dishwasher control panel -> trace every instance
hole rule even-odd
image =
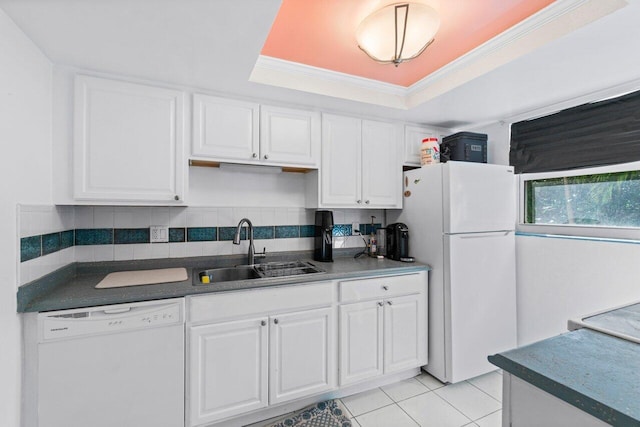
[[[87,309],[42,313],[38,317],[41,342],[56,339],[105,333],[126,331],[184,323],[184,300],[176,300],[178,301],[125,304],[115,306],[95,307]]]

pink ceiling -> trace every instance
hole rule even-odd
[[[399,1],[379,0],[283,0],[281,7],[262,50],[263,55],[403,86],[409,86],[475,48],[554,2],[553,0],[412,0],[416,2],[425,2],[435,7],[440,13],[441,25],[434,42],[421,56],[396,68],[392,65],[376,63],[364,54],[357,46],[355,35],[356,28],[365,17],[384,6]]]

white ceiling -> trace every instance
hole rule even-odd
[[[249,82],[249,78],[279,7],[280,0],[0,0],[0,6],[54,63],[91,70],[204,89],[232,96],[248,97],[327,110],[460,128],[465,126],[502,120],[542,107],[621,84],[640,80],[640,0],[629,0],[628,6],[551,43],[410,110],[405,111]]]

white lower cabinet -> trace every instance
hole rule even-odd
[[[340,385],[346,384],[377,376],[383,373],[382,357],[383,321],[381,302],[371,301],[367,302],[344,305],[340,307]]]
[[[301,292],[306,287],[317,289],[311,295],[325,297],[317,291],[326,292],[330,303],[334,292],[332,284],[292,287],[291,293],[281,290],[260,290],[215,296],[193,297],[191,304],[193,317],[202,315],[201,308],[209,308],[214,316],[222,314],[224,305],[234,304],[240,311],[270,311],[267,315],[255,316],[247,319],[223,321],[201,325],[188,325],[188,393],[187,401],[189,426],[203,426],[272,405],[330,390],[336,387],[336,353],[335,312],[332,306],[319,308],[290,310],[305,293]],[[323,302],[312,300],[312,304],[319,305]]]
[[[420,312],[420,303],[421,295],[410,295],[412,296],[399,297],[386,300],[384,307],[384,374],[410,368],[421,365],[420,342],[426,337],[424,325],[422,324]]]
[[[420,340],[424,338],[424,327],[420,323],[420,294],[383,300],[341,305],[340,310],[340,342],[341,346],[340,369],[340,385],[348,384],[421,365]]]
[[[339,368],[340,386],[358,382],[378,376],[421,366],[427,363],[427,358],[426,273],[422,274],[348,281],[340,284],[341,299],[344,303],[353,300],[371,300],[340,305],[339,309],[340,327],[340,363]],[[414,292],[408,296],[400,294]]]
[[[375,382],[387,374],[398,374],[427,364],[427,271],[410,274],[239,291],[188,297],[187,396],[187,427],[197,427],[232,423],[234,418],[263,408],[329,392],[334,393],[337,387],[357,383]]]
[[[229,417],[267,406],[268,402],[268,338],[267,317],[193,327],[189,328],[190,352],[188,360],[191,368],[189,394],[190,398],[190,414],[191,426]]]
[[[269,400],[271,404],[282,402],[328,390],[335,386],[335,378],[334,356],[335,350],[333,328],[333,310],[330,308],[320,309],[286,314],[275,316],[270,319],[270,372]]]

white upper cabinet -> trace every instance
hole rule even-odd
[[[269,106],[261,106],[260,133],[260,151],[261,161],[279,164],[290,164],[317,168],[320,150],[320,114],[316,112],[299,110]]]
[[[402,203],[402,166],[398,156],[398,127],[393,124],[359,119],[355,118],[325,114],[322,120],[322,163],[320,172],[319,207],[374,208],[400,208]]]
[[[192,157],[224,162],[317,168],[319,163],[320,143],[320,115],[316,112],[269,106],[199,94],[195,94],[193,101],[193,136]]]
[[[194,156],[205,156],[223,159],[232,159],[257,160],[259,153],[259,104],[203,95],[195,94],[193,98],[193,145],[192,152]]]
[[[362,126],[362,199],[365,206],[386,207],[401,207],[402,201],[402,170],[400,162],[397,156],[397,137],[398,127],[392,124],[365,120]]]
[[[406,125],[404,132],[404,156],[403,161],[404,165],[413,166],[421,166],[420,151],[422,140],[426,138],[438,138],[438,142],[441,143],[443,137],[452,133],[454,133],[445,129],[438,128],[422,127],[410,125]]]
[[[74,137],[74,200],[140,204],[179,204],[183,202],[183,168],[184,94],[180,91],[77,75],[75,84]]]
[[[322,206],[352,206],[362,201],[361,186],[362,175],[361,148],[361,139],[362,123],[360,119],[324,114],[322,120],[322,143],[321,188],[320,202]]]

